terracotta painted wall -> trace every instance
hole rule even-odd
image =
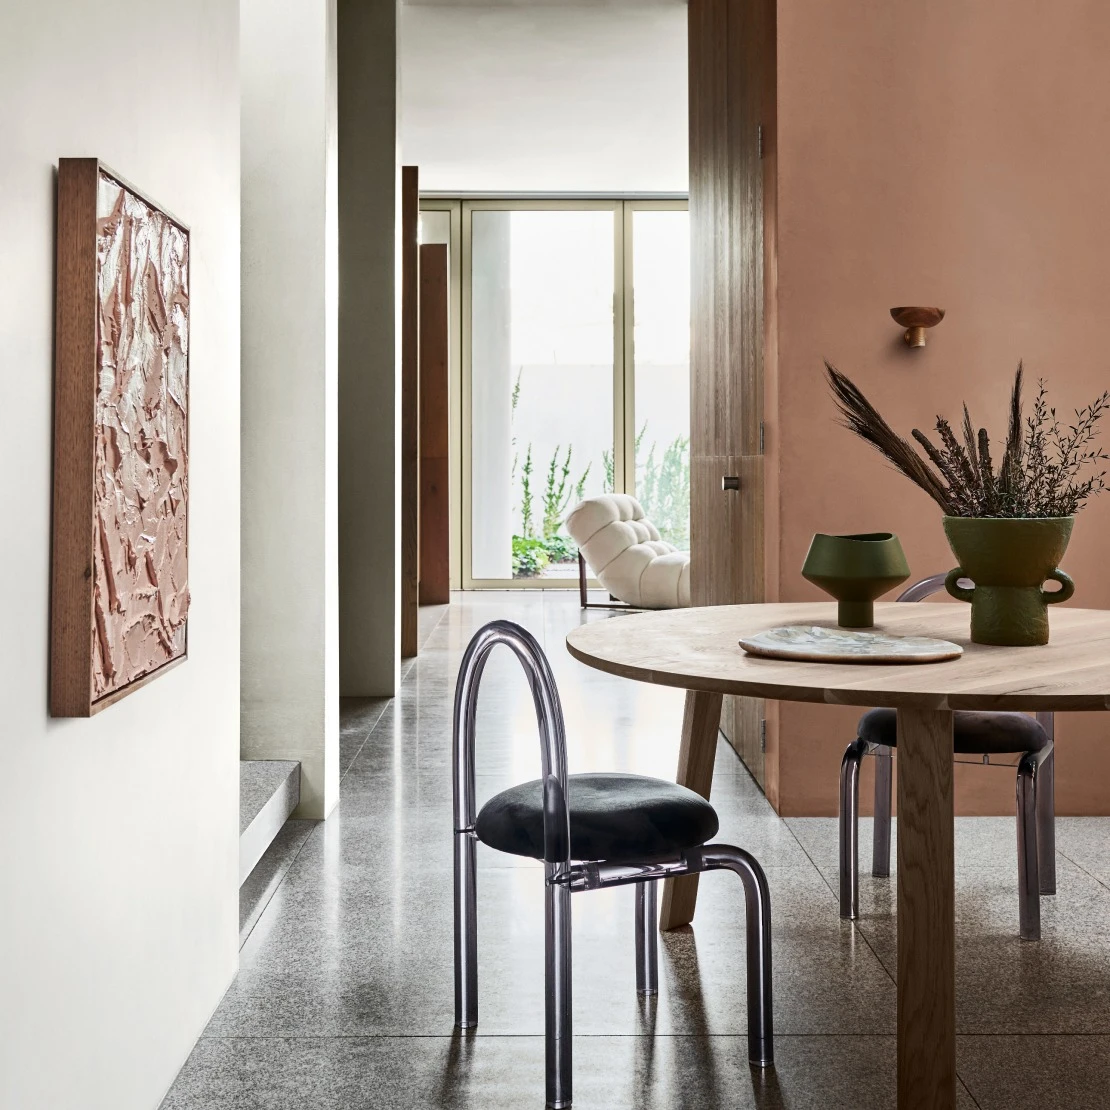
[[[795,0],[780,6],[778,21],[778,365],[768,418],[770,445],[780,461],[776,568],[783,601],[818,596],[798,574],[812,533],[891,529],[901,536],[915,577],[953,566],[935,505],[835,424],[821,375],[824,356],[856,380],[897,428],[928,427],[937,411],[955,415],[962,400],[991,428],[1001,428],[1008,387],[1019,358],[1032,378],[1046,376],[1059,407],[1075,407],[1110,385],[1105,299],[1110,281],[1110,143],[1110,7],[1079,0],[1053,6],[1032,0],[854,1]],[[855,710],[782,704],[773,745],[778,754],[777,803],[784,814],[834,814],[840,756],[854,729]],[[1072,715],[1058,719],[1057,798],[1061,814],[1110,813],[1110,715]],[[1064,567],[1078,582],[1074,605],[1110,607],[1110,496],[1081,516]],[[964,814],[1013,812],[1013,774],[1004,770],[966,766],[957,772],[957,805]],[[909,351],[887,313],[891,305],[936,303],[949,313],[923,350]]]

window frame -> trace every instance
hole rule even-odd
[[[471,314],[472,300],[472,216],[475,211],[612,211],[614,224],[613,369],[613,427],[614,485],[618,492],[635,493],[635,375],[633,261],[634,244],[633,221],[636,210],[688,211],[687,196],[617,197],[593,196],[466,197],[422,196],[420,211],[447,211],[450,215],[450,419],[451,477],[450,482],[451,588],[464,590],[577,589],[577,578],[475,579],[471,574],[472,490],[471,426],[472,414]],[[596,579],[589,578],[588,585],[597,589]]]

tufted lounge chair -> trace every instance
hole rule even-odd
[[[583,607],[592,607],[585,598],[585,568],[587,563],[610,596],[630,607],[644,609],[666,609],[690,606],[690,555],[664,541],[635,498],[622,494],[610,494],[584,500],[571,511],[565,522],[566,529],[579,547],[580,579]]]

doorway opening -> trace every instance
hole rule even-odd
[[[420,242],[448,244],[451,278],[451,556],[454,589],[567,588],[577,586],[577,549],[561,522],[581,498],[614,492],[636,495],[665,539],[683,549],[689,548],[689,407],[690,295],[689,218],[685,199],[422,199]]]

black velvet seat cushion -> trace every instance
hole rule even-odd
[[[953,715],[954,749],[955,754],[998,754],[1036,752],[1047,746],[1050,741],[1044,729],[1034,718],[1016,712],[955,711]],[[896,711],[892,709],[872,709],[861,718],[858,730],[859,737],[870,743],[891,746],[896,746]]]
[[[611,773],[569,775],[567,785],[572,860],[630,862],[650,856],[669,853],[704,844],[718,832],[719,824],[715,810],[706,800],[689,789],[667,781],[635,775]],[[534,780],[509,789],[488,800],[479,813],[474,827],[479,840],[491,847],[510,854],[543,859],[544,847],[541,781]]]

